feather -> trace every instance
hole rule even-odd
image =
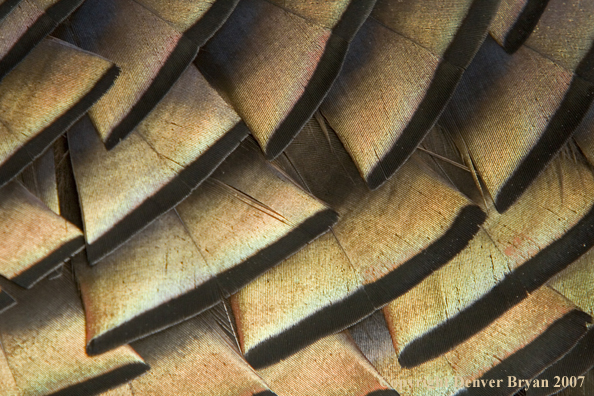
[[[227,297],[236,292],[250,281],[295,252],[328,230],[337,220],[336,212],[304,191],[277,169],[266,161],[252,139],[247,140],[217,169],[209,182],[198,189],[179,205],[176,209],[212,271],[221,275],[219,284],[223,293]]]
[[[271,361],[276,361],[300,350],[320,338],[345,328],[374,311],[374,307],[367,295],[360,280],[333,233],[327,233],[309,244],[294,255],[250,283],[230,298],[235,320],[241,348],[252,365],[259,367]]]
[[[232,346],[224,331],[215,318],[215,312],[220,306],[178,326],[135,343],[131,346],[145,359],[152,369],[148,373],[130,382],[131,394],[139,396],[200,395],[225,396],[243,395],[266,396],[274,396],[265,381],[252,369]]]
[[[301,2],[295,0],[285,1],[243,0],[238,6],[228,21],[198,55],[197,64],[204,73],[222,92],[246,123],[268,159],[275,158],[282,152],[312,115],[329,90],[340,69],[351,40],[373,7],[375,0],[353,0]]]
[[[10,133],[0,143],[0,242],[16,274],[0,272],[0,396],[81,395],[131,396],[148,394],[275,395],[337,394],[422,396],[548,394],[561,388],[535,388],[534,383],[575,376],[593,367],[594,337],[591,321],[590,250],[594,249],[594,165],[591,145],[594,87],[591,58],[593,2],[554,0],[369,0],[86,0],[72,13],[79,0],[0,0],[0,55],[17,66],[0,81],[0,95],[12,80],[11,96],[0,96],[0,122]],[[532,382],[492,388],[484,385],[510,376]],[[8,187],[19,193],[8,212],[1,208]],[[52,34],[84,50],[44,36],[63,17],[67,18]],[[429,388],[425,381],[437,377],[452,381]],[[68,260],[87,238],[87,250]],[[58,247],[72,239],[79,244],[63,251]],[[59,6],[60,18],[52,18],[49,11]],[[18,152],[16,165],[4,166]]]
[[[216,274],[210,271],[200,252],[176,212],[173,210],[163,215],[128,243],[93,267],[89,266],[84,256],[76,256],[73,260],[74,267],[85,310],[87,334],[86,349],[88,354],[95,355],[144,337],[190,318],[214,305],[222,298],[216,280]]]
[[[216,32],[223,24],[236,6],[239,0],[176,0],[172,1],[158,0],[136,0],[138,2],[165,21],[172,25],[178,32],[183,32],[184,36],[190,39],[199,47],[203,46]]]
[[[402,348],[399,352],[400,362],[407,367],[419,364],[443,353],[486,326],[558,273],[569,266],[594,245],[594,227],[592,223],[592,206],[594,202],[590,193],[594,187],[594,175],[583,159],[575,161],[572,157],[564,155],[554,160],[510,209],[502,215],[491,209],[482,229],[460,254],[414,289],[394,302],[400,307],[401,313],[398,318],[402,326],[399,336],[402,341]],[[463,279],[473,286],[460,289],[457,284],[458,279]]]
[[[172,89],[156,107],[118,147],[108,151],[101,142],[89,119],[80,120],[68,133],[72,162],[81,205],[89,262],[94,264],[121,245],[160,215],[166,212],[184,199],[235,149],[248,133],[247,129],[236,114],[207,83],[194,66],[190,66],[182,75]]]
[[[549,286],[574,303],[582,310],[590,315],[594,315],[594,301],[591,296],[594,289],[594,285],[592,281],[594,250],[590,250],[569,267],[549,281]],[[586,334],[574,347],[571,351],[537,377],[539,379],[545,379],[554,384],[558,382],[555,377],[562,378],[583,375],[594,367],[594,329],[590,326]],[[554,393],[559,390],[553,386],[547,389],[529,389],[528,396],[546,396]]]
[[[92,105],[111,85],[119,70],[106,60],[82,51],[56,39],[46,39],[14,70],[0,82],[0,186],[4,185],[36,158]]]
[[[265,161],[253,141],[248,140],[202,185],[175,209],[163,215],[123,246],[91,268],[79,256],[75,266],[87,318],[87,352],[96,354],[174,325],[207,309],[231,294],[326,230],[336,221],[335,213],[320,202],[308,195]]]
[[[372,190],[383,183],[407,160],[438,118],[453,92],[461,76],[485,37],[490,20],[496,11],[498,1],[466,0],[444,2],[438,1],[420,2],[411,0],[395,2],[380,0],[354,40],[343,69],[336,83],[321,107],[321,111],[337,134],[354,161],[361,175]]]
[[[173,2],[120,0],[87,0],[70,19],[71,34],[75,43],[83,48],[111,59],[121,67],[122,72],[113,88],[97,102],[89,112],[91,119],[107,149],[112,149],[134,129],[162,99],[195,57],[199,47],[211,36],[234,8],[236,1],[220,0],[215,2],[197,1],[193,3],[177,0]],[[185,16],[172,21],[164,8],[187,7],[189,3],[191,8],[185,10]]]
[[[232,301],[242,348],[248,361],[257,368],[271,364],[310,344],[321,337],[348,327],[405,292],[455,256],[475,234],[484,218],[484,213],[456,190],[424,169],[418,158],[413,158],[384,186],[371,193],[357,176],[353,165],[348,156],[333,133],[312,120],[286,151],[285,164],[290,164],[308,190],[331,205],[342,216],[330,234],[318,239],[301,251],[239,292]],[[321,165],[326,172],[318,172]]]
[[[576,377],[582,376],[592,369],[594,363],[592,357],[594,353],[594,333],[591,324],[586,333],[575,345],[571,350],[541,373],[534,379],[540,383],[546,383],[551,384],[547,387],[531,388],[527,390],[526,395],[535,396],[548,396],[556,393],[567,384],[567,381],[572,381],[572,377],[580,382],[579,388],[583,388],[583,382]],[[572,384],[574,389],[578,384]]]
[[[51,280],[47,279],[30,291],[19,290],[7,282],[0,280],[2,287],[7,289],[18,301],[18,305],[3,314],[0,323],[0,333],[3,352],[19,392],[21,396],[74,395],[87,394],[91,392],[99,392],[121,384],[146,371],[148,367],[130,347],[126,346],[97,357],[88,357],[84,351],[84,316],[76,290],[70,275]]]
[[[21,247],[25,252],[16,253],[15,257],[21,260],[19,264],[24,272],[12,279],[22,286],[29,287],[46,275],[58,276],[62,273],[59,269],[63,262],[83,246],[80,231],[62,218],[55,216],[60,214],[56,169],[54,162],[54,151],[51,147],[22,172],[18,175],[18,180],[25,188],[19,190],[24,200],[18,199],[16,194],[11,198],[21,202],[16,203],[17,212],[12,214],[20,229],[16,234],[22,237],[22,241],[29,238]],[[10,262],[4,257],[4,270],[10,270]],[[2,304],[11,304],[7,294],[2,299]],[[37,235],[29,236],[33,229]],[[25,215],[21,215],[20,211],[24,211]],[[36,252],[26,252],[27,249]]]
[[[379,313],[353,327],[351,333],[363,352],[382,376],[403,396],[436,394],[455,395],[479,394],[500,395],[513,395],[521,386],[509,386],[507,375],[512,375],[524,379],[531,379],[566,353],[586,331],[586,323],[592,319],[569,301],[545,286],[537,290],[519,304],[512,308],[490,325],[449,352],[413,368],[404,368],[398,362],[396,351],[401,348],[397,336],[397,329],[392,325],[394,317],[391,304],[384,310],[385,318]],[[490,387],[480,383],[482,379],[487,385],[491,379],[503,381],[499,386]],[[466,387],[466,381],[472,385],[475,380],[479,387]]]
[[[84,0],[22,0],[16,6],[5,18],[0,21],[0,36],[4,38],[0,43],[0,80],[28,55],[33,48],[45,37],[53,31],[61,22],[81,4]]]
[[[509,53],[513,53],[519,49],[525,42],[533,31],[546,8],[549,0],[502,0],[499,8],[490,27],[490,35]]]
[[[56,176],[54,162],[54,151],[49,149],[37,159],[19,175],[18,179],[29,192],[40,200],[56,214],[60,213],[58,202]],[[51,263],[42,263],[20,262],[24,267],[37,265],[39,269],[28,268],[29,274],[36,273],[31,278],[30,282],[35,283],[39,275],[43,276],[45,271],[51,271],[51,267],[60,266],[62,262],[75,252],[70,249],[64,249],[59,255],[51,259]],[[46,247],[60,243],[59,227],[52,231],[51,223],[55,228],[57,224],[55,216],[46,213],[36,220],[41,220],[45,227]],[[15,300],[7,293],[0,288],[0,313],[16,304]],[[83,248],[80,239],[80,234],[70,225],[71,231],[69,238],[78,239],[78,246],[75,245],[71,248]],[[25,229],[29,228],[22,218],[27,216],[17,216],[16,222],[20,222],[20,227]],[[23,202],[17,206],[29,213],[26,203]],[[45,211],[38,205],[37,209],[41,214]],[[4,270],[8,262],[4,256]],[[38,246],[32,246],[42,251]],[[17,280],[24,279],[17,276]],[[26,194],[29,199],[30,195]]]
[[[53,212],[18,182],[14,181],[0,188],[0,232],[1,236],[0,241],[0,274],[18,284],[28,288],[59,266],[68,258],[83,247],[84,241],[80,230]]]
[[[525,44],[525,45],[564,68],[573,72],[578,76],[590,82],[594,82],[594,29],[591,19],[594,12],[594,4],[590,2],[569,2],[561,0],[550,0],[537,25]]]
[[[498,211],[504,212],[518,199],[569,139],[588,109],[594,96],[594,85],[568,71],[526,47],[522,47],[512,56],[508,55],[492,40],[486,40],[475,61],[467,71],[441,120],[440,124],[459,136],[470,155],[474,167]]]
[[[343,332],[323,338],[292,356],[267,368],[262,369],[258,372],[275,393],[280,396],[298,396],[331,395],[337,394],[359,396],[398,396],[397,392],[392,389],[367,360],[359,350],[347,332]]]

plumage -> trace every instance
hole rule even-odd
[[[0,43],[0,80],[19,63],[23,60],[40,41],[49,34],[71,13],[81,4],[83,0],[21,0],[10,13],[0,20],[0,36],[4,38]]]
[[[73,254],[84,246],[82,232],[77,228],[45,206],[42,202],[16,180],[0,188],[0,236],[0,274],[23,287],[29,288],[40,279],[58,267]]]
[[[0,395],[222,395],[294,396],[351,394],[364,396],[549,395],[569,386],[579,396],[590,394],[593,343],[591,282],[594,241],[594,140],[592,131],[594,87],[592,53],[594,7],[592,1],[518,0],[0,0],[0,141]],[[585,374],[584,384],[553,386],[556,377],[571,379]],[[507,384],[511,375],[524,382]]]
[[[159,1],[138,2],[131,0],[87,0],[69,21],[71,39],[75,44],[112,60],[121,67],[122,72],[113,88],[97,102],[89,112],[91,119],[107,149],[113,148],[133,130],[153,109],[171,88],[196,55],[198,49],[216,30],[234,8],[236,1],[219,0],[210,5],[209,1],[198,1],[191,5],[190,12],[178,21],[168,19],[164,3]],[[184,7],[184,0],[172,2],[172,7]]]
[[[102,143],[89,119],[82,119],[68,133],[73,168],[81,206],[89,261],[94,264],[121,245],[160,215],[168,211],[185,198],[232,152],[245,137],[248,131],[235,112],[217,95],[194,66],[190,66],[158,105],[118,147],[108,151]]]
[[[580,338],[586,331],[586,324],[592,319],[569,301],[545,286],[511,309],[483,330],[448,352],[413,368],[405,368],[398,363],[397,352],[402,346],[398,341],[398,328],[394,327],[394,316],[377,313],[354,327],[350,332],[363,352],[378,371],[402,396],[436,394],[455,395],[481,394],[498,395],[513,395],[520,387],[509,386],[507,377],[512,375],[518,378],[533,378],[543,369],[564,355]],[[496,386],[481,385],[481,379],[487,383],[492,379],[503,381]],[[472,385],[476,379],[479,386],[466,387],[466,380]]]
[[[313,1],[305,3],[295,0],[283,1],[245,0],[240,3],[228,21],[199,54],[196,61],[199,67],[223,93],[247,125],[268,159],[276,158],[287,146],[313,114],[327,93],[339,72],[351,40],[371,10],[376,1],[368,0]]]
[[[0,189],[4,194],[4,228],[13,227],[12,233],[4,236],[5,250],[12,243],[12,250],[4,255],[2,268],[0,273],[20,285],[28,288],[45,276],[57,271],[63,262],[83,247],[84,243],[80,230],[61,216],[59,201],[54,152],[53,148],[50,148],[17,176],[17,180]],[[6,293],[2,298],[2,305],[13,303]]]
[[[211,310],[174,328],[132,344],[134,348],[152,368],[148,373],[132,381],[129,386],[133,396],[158,396],[195,395],[232,396],[237,395],[274,396],[268,385],[243,359],[217,319],[216,311],[222,309],[220,305]]]
[[[87,316],[87,352],[96,354],[164,329],[206,310],[238,290],[263,272],[327,230],[335,220],[335,214],[326,206],[307,194],[265,161],[253,141],[245,141],[219,169],[175,209],[163,215],[124,245],[91,268],[83,257],[77,257],[74,264]],[[113,150],[119,150],[131,137]]]
[[[594,303],[590,297],[593,289],[592,278],[592,261],[594,257],[594,251],[590,250],[568,268],[553,278],[549,283],[551,288],[573,302],[582,310],[590,315],[594,314]],[[594,331],[590,325],[587,333],[579,341],[570,352],[557,362],[539,375],[537,378],[557,382],[556,377],[562,378],[583,375],[594,366]],[[543,389],[532,389],[528,394],[542,396],[553,394],[556,389]]]
[[[491,208],[482,229],[463,251],[449,263],[426,279],[420,287],[395,302],[405,314],[398,317],[404,327],[400,335],[405,340],[400,355],[401,363],[406,366],[415,365],[443,353],[490,323],[558,273],[569,266],[591,247],[594,229],[591,218],[593,200],[590,192],[594,186],[589,186],[594,180],[592,172],[583,159],[575,159],[567,154],[556,158],[534,182],[520,199],[503,215]],[[473,287],[458,289],[456,279],[467,279]]]
[[[376,396],[397,396],[398,394],[376,371],[359,350],[347,332],[343,332],[326,337],[303,349],[294,355],[269,367],[257,371],[278,396],[295,396],[347,394],[355,396],[371,395]]]
[[[339,213],[340,219],[332,228],[332,234],[314,241],[303,250],[238,293],[231,301],[235,309],[243,352],[250,363],[256,367],[266,366],[298,350],[323,336],[350,326],[408,290],[457,254],[476,233],[484,219],[484,213],[459,192],[425,168],[417,156],[405,164],[400,172],[378,190],[370,191],[356,175],[356,171],[334,133],[314,118],[287,149],[284,164],[297,175],[307,190],[328,203]],[[308,275],[312,290],[304,297],[301,284],[303,275]],[[269,299],[261,298],[275,290],[284,290],[283,294]],[[320,173],[316,159],[323,161],[326,172]],[[343,276],[334,279],[333,272]]]
[[[499,212],[504,212],[519,198],[568,140],[584,116],[594,97],[594,85],[527,47],[522,47],[512,55],[508,55],[492,40],[487,40],[471,66],[467,71],[440,122],[445,127],[460,136],[468,150],[476,171]]]
[[[525,42],[531,34],[547,6],[549,0],[502,0],[499,8],[490,28],[490,34],[507,52],[512,53],[519,49]]]
[[[19,396],[64,395],[76,395],[100,392],[127,381],[144,372],[149,368],[135,351],[126,346],[97,357],[88,357],[84,351],[85,329],[84,316],[74,282],[69,273],[56,279],[44,279],[38,286],[28,291],[19,290],[5,281],[1,281],[3,286],[19,301],[17,305],[3,314],[0,323],[0,333],[3,353],[15,383]],[[7,390],[3,386],[0,395]]]
[[[36,158],[89,108],[96,100],[108,90],[118,73],[118,69],[109,61],[76,48],[56,39],[50,38],[45,40],[14,70],[0,82],[0,161],[0,186],[4,185]]]
[[[562,67],[573,72],[578,76],[590,82],[594,81],[594,52],[593,48],[594,40],[594,29],[592,25],[594,6],[591,2],[568,2],[560,0],[550,0],[547,5],[532,33],[526,41],[525,46],[552,60]]]
[[[341,73],[336,83],[321,107],[321,111],[337,134],[354,161],[361,175],[372,190],[386,181],[410,156],[443,111],[465,69],[484,39],[491,19],[496,11],[497,1],[433,1],[420,2],[412,0],[393,2],[380,0],[354,40]]]

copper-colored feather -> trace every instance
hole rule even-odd
[[[569,266],[592,247],[594,240],[594,230],[592,219],[594,200],[590,192],[594,187],[594,176],[582,157],[577,159],[566,154],[551,163],[526,192],[506,213],[500,215],[492,207],[482,229],[460,254],[394,303],[402,313],[396,317],[402,327],[399,333],[402,343],[400,358],[404,366],[415,365],[443,353],[490,323],[558,273]],[[474,287],[459,288],[457,282],[461,279]]]
[[[259,370],[259,373],[277,395],[282,396],[305,396],[346,394],[356,396],[398,396],[397,392],[393,390],[361,353],[347,332],[342,332],[322,339],[284,360],[269,367]]]
[[[572,383],[552,386],[556,378],[576,378],[593,366],[594,340],[590,280],[594,245],[594,154],[592,132],[594,85],[592,54],[594,6],[591,1],[527,0],[0,0],[0,128],[0,396],[90,395],[125,396],[184,394],[286,396],[355,394],[361,396],[548,395]],[[69,42],[42,38],[68,15],[52,35]],[[588,395],[587,383],[573,390]],[[84,243],[87,250],[68,260]],[[511,375],[524,382],[508,384]]]
[[[151,367],[149,373],[134,380],[130,384],[131,394],[137,396],[160,396],[195,395],[232,396],[238,395],[275,396],[270,390],[268,385],[243,359],[231,342],[218,322],[215,311],[220,310],[222,306],[217,306],[212,310],[171,329],[133,344],[133,348],[142,356]]]
[[[460,78],[484,39],[491,19],[496,11],[498,1],[428,1],[422,2],[411,0],[394,2],[380,0],[354,40],[341,74],[320,109],[345,146],[355,163],[361,175],[372,190],[383,183],[407,160],[440,115],[452,94]]]
[[[56,39],[46,39],[15,69],[0,82],[0,161],[0,186],[8,182],[37,157],[90,107],[110,87],[119,70],[109,61],[83,51]]]
[[[452,350],[442,355],[413,368],[404,368],[398,363],[397,352],[401,347],[398,341],[398,329],[393,326],[394,315],[390,314],[392,306],[388,304],[386,320],[378,313],[354,327],[351,332],[359,346],[384,378],[402,395],[463,394],[513,395],[522,386],[510,386],[508,376],[524,379],[531,379],[570,350],[586,330],[586,323],[591,320],[588,315],[580,311],[569,301],[545,286],[532,294],[525,300],[511,309],[489,326]]]
[[[269,159],[277,157],[298,133],[322,101],[339,72],[351,40],[373,7],[375,0],[353,0],[301,2],[296,0],[283,1],[243,0],[238,6],[227,22],[198,55],[197,62],[200,68],[224,94],[245,122]]]
[[[533,31],[539,20],[546,8],[549,0],[502,0],[499,8],[490,28],[490,32],[493,37],[507,52],[512,53],[519,49],[525,42]]]
[[[132,236],[187,197],[238,145],[249,132],[236,114],[213,90],[194,66],[189,66],[172,89],[154,109],[118,147],[108,151],[102,143],[89,119],[80,120],[68,133],[70,153],[81,205],[89,262],[94,264],[128,240]]]
[[[126,346],[97,357],[88,357],[84,351],[84,316],[74,282],[69,274],[55,279],[46,279],[30,291],[20,290],[4,281],[0,282],[18,301],[17,306],[4,313],[0,322],[0,336],[2,343],[2,349],[18,390],[18,395],[26,396],[59,395],[77,395],[104,390],[121,384],[146,371],[148,367],[130,347]]]
[[[560,66],[527,47],[522,47],[513,55],[508,55],[492,40],[487,40],[466,73],[440,122],[448,129],[458,134],[469,152],[471,159],[486,190],[493,200],[498,211],[504,212],[519,198],[568,140],[584,116],[594,97],[594,85]]]
[[[33,48],[45,37],[53,31],[61,22],[81,4],[84,0],[21,0],[10,13],[0,20],[0,35],[3,39],[0,43],[0,80],[28,55]],[[12,1],[8,1],[0,5],[0,16],[2,13],[1,8]]]
[[[196,55],[198,49],[218,28],[234,8],[236,1],[220,0],[214,2],[197,1],[190,5],[190,11],[178,20],[171,20],[171,15],[167,14],[168,3],[157,1],[138,2],[131,0],[87,0],[83,5],[70,19],[71,37],[75,44],[113,60],[123,71],[112,89],[94,105],[89,114],[107,148],[112,149],[139,124],[167,93]],[[171,7],[184,7],[183,0],[173,1]]]
[[[313,119],[286,151],[279,161],[300,180],[308,190],[334,207],[341,216],[331,234],[312,242],[309,246],[239,292],[232,300],[243,350],[249,362],[256,367],[265,366],[285,357],[325,335],[346,328],[407,291],[458,253],[475,234],[485,214],[460,193],[426,168],[420,158],[414,157],[384,186],[371,192],[357,176],[354,166],[335,135],[323,124]],[[318,172],[322,163],[326,172]],[[263,297],[274,293],[272,298]]]
[[[336,221],[335,213],[326,206],[306,193],[263,159],[254,141],[245,141],[214,174],[175,209],[163,215],[124,245],[91,268],[79,257],[75,263],[75,267],[87,316],[87,351],[95,354],[132,341],[176,324],[205,310],[230,295],[328,229]]]

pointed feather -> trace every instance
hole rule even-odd
[[[449,352],[413,368],[404,368],[398,363],[395,348],[399,349],[396,330],[392,325],[393,315],[386,315],[387,321],[378,313],[354,327],[350,333],[379,372],[402,396],[440,394],[464,394],[513,395],[519,387],[508,386],[508,374],[524,379],[532,378],[567,352],[585,332],[589,316],[579,310],[570,302],[548,288],[544,287],[531,294],[528,298],[508,311],[495,322]],[[488,387],[490,379],[501,380],[500,386]],[[471,386],[475,379],[480,387],[465,387],[466,380]],[[392,307],[388,305],[384,312],[391,311]]]
[[[447,2],[379,1],[353,42],[341,74],[320,109],[345,146],[370,188],[374,189],[383,183],[405,162],[433,125],[446,105],[466,67],[485,37],[489,22],[496,10],[498,1],[464,1]]]
[[[573,302],[582,310],[590,315],[594,315],[594,285],[592,278],[594,271],[594,250],[590,250],[569,267],[552,279],[549,283],[550,287]],[[559,382],[554,376],[561,378],[583,375],[594,367],[594,330],[591,326],[586,334],[567,355],[539,375],[537,379],[545,379],[554,384]],[[558,392],[559,388],[551,387],[552,388],[532,389],[526,395],[545,396]]]
[[[3,39],[0,43],[0,80],[28,55],[33,48],[45,37],[51,33],[61,22],[81,4],[84,0],[22,0],[0,23],[0,35]]]
[[[223,24],[236,6],[239,0],[176,0],[172,1],[164,0],[136,0],[164,20],[173,25],[176,30],[182,32],[199,47],[205,44]]]
[[[262,363],[251,355],[266,355],[266,360],[276,360],[297,352],[318,339],[344,329],[374,311],[374,307],[344,251],[332,233],[327,233],[309,244],[301,250],[252,282],[230,298],[241,348],[250,362],[258,367]]]
[[[243,395],[266,396],[274,396],[264,381],[260,378],[231,345],[224,331],[217,322],[212,313],[210,311],[166,331],[134,343],[133,347],[146,361],[152,368],[147,374],[132,381],[130,387],[134,395],[153,396],[197,395],[228,396]]]
[[[123,347],[98,357],[91,358],[86,355],[84,347],[84,316],[75,285],[69,275],[53,280],[45,280],[32,290],[24,292],[13,287],[6,282],[1,283],[17,298],[19,305],[3,314],[0,328],[3,350],[19,391],[19,395],[27,396],[58,395],[91,395],[121,384],[146,371],[148,367],[130,347]]]
[[[212,271],[219,274],[219,284],[225,296],[236,292],[247,283],[301,248],[307,243],[328,231],[329,227],[337,221],[337,213],[301,189],[277,169],[269,164],[260,153],[254,140],[247,140],[217,169],[211,178],[176,208],[181,218]]]
[[[156,106],[179,78],[196,55],[199,46],[213,33],[232,10],[235,3],[224,0],[218,0],[208,7],[208,1],[196,1],[191,6],[192,12],[176,16],[174,21],[165,14],[166,21],[158,14],[165,6],[171,11],[184,7],[184,2],[180,0],[168,3],[148,0],[145,8],[144,3],[130,0],[88,0],[70,19],[73,39],[77,45],[111,59],[121,67],[122,72],[113,88],[90,110],[89,114],[103,141],[108,149],[113,148],[133,130]],[[185,31],[176,29],[175,21],[185,26],[190,25]],[[152,7],[157,14],[147,7]],[[191,31],[190,37],[186,33]]]
[[[336,219],[335,213],[300,189],[266,162],[253,142],[247,141],[222,166],[218,171],[174,210],[163,215],[128,242],[92,268],[78,258],[75,266],[87,316],[87,352],[95,354],[148,335],[200,313],[234,292],[326,230]]]
[[[586,112],[594,96],[594,85],[571,73],[526,47],[521,48],[512,56],[508,55],[492,40],[486,40],[475,61],[467,71],[456,93],[440,122],[445,127],[461,136],[479,176],[493,200],[498,211],[504,212],[519,198],[568,140]]]
[[[190,194],[237,146],[249,132],[236,114],[208,84],[194,66],[190,66],[173,88],[155,108],[119,146],[109,152],[102,144],[89,120],[84,118],[72,128],[68,134],[73,168],[80,200],[87,244],[87,254],[91,265],[96,263]]]
[[[111,85],[117,74],[117,68],[107,61],[78,49],[56,39],[47,39],[34,49],[28,57],[0,83],[0,173],[0,186],[8,182],[37,157],[59,136],[85,112]]]
[[[346,332],[342,332],[322,339],[302,350],[296,354],[274,365],[259,371],[259,373],[277,395],[282,396],[299,396],[332,395],[338,394],[345,395],[362,396],[366,395],[375,396],[398,396],[398,393],[393,390],[366,359]]]
[[[54,151],[52,146],[49,149],[34,161],[24,171],[20,173],[18,179],[29,191],[38,198],[50,209],[56,214],[60,214],[55,162],[54,161]]]
[[[341,67],[350,41],[371,10],[375,1],[360,0],[324,2],[275,1],[245,0],[240,3],[228,21],[198,55],[197,61],[200,68],[226,96],[245,122],[269,159],[277,157],[286,147],[312,115],[329,90]]]
[[[69,257],[84,246],[84,242],[80,230],[47,208],[41,201],[28,191],[19,183],[15,181],[8,184],[0,189],[0,235],[0,252],[1,259],[0,274],[24,287],[30,287],[40,279],[62,264]]]
[[[49,255],[36,264],[26,260],[20,264],[24,266],[33,266],[26,271],[29,275],[17,276],[16,279],[26,286],[35,282],[43,276],[56,277],[61,276],[61,263],[69,258],[74,252],[82,247],[78,231],[67,223],[66,229],[73,229],[65,234],[56,217],[49,214],[40,216],[37,220],[45,222],[43,232],[37,233],[45,235],[45,241],[38,235],[34,235],[34,243],[41,243],[41,246],[33,246],[30,250],[38,250],[38,253]],[[46,207],[56,214],[60,214],[60,209],[58,201],[58,195],[56,173],[56,169],[54,165],[54,149],[50,148],[23,171],[19,175],[17,179],[26,189],[31,194],[41,201]],[[7,293],[2,293],[0,305],[0,311],[11,306],[15,303]],[[63,243],[66,236],[66,244],[71,243],[70,249],[65,246],[52,253],[51,249],[52,245]],[[15,228],[20,228],[22,232],[26,227],[26,222],[22,218],[17,220],[18,224]],[[78,243],[68,242],[68,238],[76,238]],[[27,207],[27,203],[23,202],[19,205],[22,209]],[[56,268],[50,273],[46,272],[51,270],[52,266]],[[25,239],[31,239],[31,235],[27,235]],[[37,208],[39,212],[43,212],[42,208]],[[56,230],[52,232],[52,223]],[[43,252],[49,247],[49,252]],[[27,234],[31,232],[36,233],[30,229]]]
[[[592,247],[594,241],[593,210],[594,200],[589,192],[594,188],[594,176],[583,158],[576,160],[566,154],[552,162],[517,202],[502,216],[491,208],[483,228],[462,252],[441,269],[435,272],[417,287],[394,302],[401,310],[399,321],[402,327],[399,333],[402,348],[399,352],[401,363],[407,367],[419,364],[445,352],[486,326],[569,265]],[[461,288],[457,286],[460,279],[472,286]]]
[[[76,256],[73,261],[86,315],[87,343],[87,353],[95,355],[142,338],[194,316],[217,303],[222,298],[217,285],[216,276],[208,267],[177,214],[174,210],[163,215],[126,244],[103,260],[97,266],[91,267],[82,255]]]
[[[271,364],[328,335],[348,327],[408,290],[449,260],[470,240],[484,218],[484,213],[456,190],[425,169],[419,158],[412,158],[396,176],[378,190],[370,192],[358,177],[353,164],[333,132],[313,119],[287,150],[280,164],[290,167],[307,189],[334,207],[342,215],[331,234],[317,240],[239,292],[232,301],[242,348],[248,361],[257,368]]]

